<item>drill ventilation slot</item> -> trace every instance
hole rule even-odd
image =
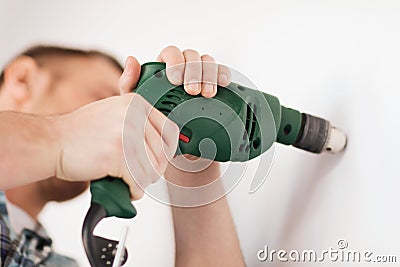
[[[184,94],[180,91],[176,89],[173,89],[167,93],[156,106],[157,109],[161,111],[164,115],[168,115],[179,103],[183,101],[182,97],[183,95]]]
[[[246,114],[245,131],[243,138],[245,140],[248,134],[249,141],[251,144],[254,140],[255,131],[257,123],[256,114],[256,105],[251,103],[248,103],[247,106]],[[253,105],[253,109],[251,108]]]

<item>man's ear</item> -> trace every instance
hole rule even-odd
[[[6,94],[8,99],[10,100],[9,104],[16,107],[20,107],[22,105],[30,98],[32,93],[31,91],[34,78],[37,74],[39,68],[36,62],[33,58],[26,56],[20,56],[9,64],[6,68],[4,72],[4,81],[2,90],[4,90],[3,94]]]

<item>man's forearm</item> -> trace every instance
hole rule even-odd
[[[227,266],[232,267],[245,265],[241,251],[235,227],[228,203],[226,198],[224,197],[217,201],[200,207],[186,208],[172,207],[176,244],[176,267],[183,267],[206,266],[211,267],[215,266],[222,267]],[[171,167],[167,169],[166,178],[171,181],[183,186],[198,186],[200,181],[205,185],[219,177],[219,170],[218,163],[214,163],[209,167],[200,173],[186,173]],[[176,197],[170,187],[170,194],[172,203]],[[221,192],[223,189],[222,184],[219,184]],[[220,181],[216,181],[215,183],[220,183]]]
[[[215,202],[202,207],[192,208],[179,208],[173,207],[172,210],[174,222],[176,243],[176,267],[187,266],[225,266],[229,267],[240,266],[244,266],[244,262],[237,237],[237,235],[226,198],[225,197]]]
[[[5,189],[16,186],[21,185],[54,176],[55,170],[55,160],[57,160],[57,136],[54,128],[52,119],[48,118],[14,112],[0,112],[0,189]]]

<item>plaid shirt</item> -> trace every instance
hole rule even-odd
[[[0,191],[0,255],[0,267],[29,267],[33,266],[44,267],[62,267],[66,266],[70,267],[74,267],[78,266],[75,261],[67,257],[59,255],[51,250],[52,240],[47,235],[41,225],[37,225],[36,229],[33,230],[25,229],[20,233],[15,233],[10,226],[4,193]]]

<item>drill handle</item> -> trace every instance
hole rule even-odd
[[[92,203],[97,203],[105,209],[107,217],[115,216],[121,218],[131,218],[135,217],[137,213],[135,207],[132,205],[128,186],[122,179],[109,176],[98,180],[92,181],[90,186],[90,190],[92,195]]]

